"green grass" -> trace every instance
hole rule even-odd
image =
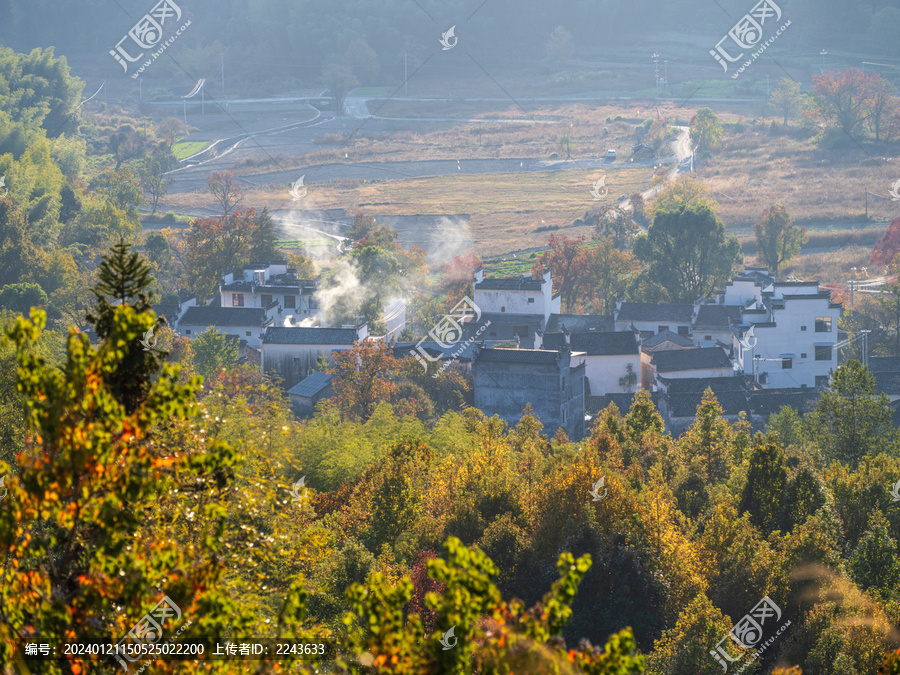
[[[207,141],[199,141],[195,142],[180,142],[173,145],[172,150],[175,157],[180,160],[191,156],[205,149],[211,143]]]

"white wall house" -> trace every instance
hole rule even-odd
[[[306,378],[313,370],[319,357],[325,355],[330,365],[334,363],[333,352],[349,350],[355,342],[368,339],[368,326],[364,324],[355,328],[304,328],[272,327],[268,328],[262,341],[262,369],[265,374],[276,375],[282,379],[284,388],[289,389]]]
[[[540,335],[541,345],[539,349],[549,350],[557,349],[568,344],[574,353],[583,353],[581,360],[585,363],[587,396],[605,396],[609,394],[635,393],[641,389],[642,376],[641,363],[641,350],[638,338],[632,330],[623,332],[587,332],[570,334],[566,332]],[[622,378],[633,379],[633,385],[619,384]]]
[[[536,315],[541,317],[541,329],[545,328],[551,314],[559,314],[561,305],[560,295],[554,296],[552,290],[552,278],[549,270],[540,278],[529,274],[518,277],[498,278],[485,278],[483,268],[475,272],[473,300],[483,313],[492,314],[503,314]]]
[[[240,269],[227,272],[223,278],[223,282],[219,287],[222,307],[232,307],[267,308],[275,303],[282,322],[288,316],[294,316],[299,320],[313,318],[319,311],[315,296],[318,285],[317,280],[302,280],[297,278],[296,270],[288,268],[286,260],[273,262],[252,262]]]
[[[637,330],[645,337],[668,331],[687,337],[692,334],[692,327],[696,313],[696,308],[693,304],[649,303],[638,303],[619,301],[615,316],[615,331]]]
[[[257,308],[241,308],[206,306],[194,306],[187,308],[177,325],[178,333],[193,340],[200,334],[212,326],[219,332],[247,341],[248,346],[259,349],[261,342],[261,338],[267,327],[274,325],[278,308],[273,305],[267,309]]]
[[[650,358],[651,382],[655,383],[658,377],[662,377],[668,380],[687,378],[713,378],[730,377],[734,375],[734,368],[725,351],[720,347],[668,350],[654,352]]]
[[[759,306],[743,311],[743,323],[735,339],[735,353],[738,365],[748,375],[758,376],[760,384],[767,388],[812,387],[825,386],[832,372],[837,366],[837,356],[834,346],[837,341],[838,320],[841,314],[841,305],[832,303],[830,292],[819,290],[818,282],[775,282],[763,291]],[[748,345],[756,344],[752,350],[741,345],[741,336]],[[753,337],[744,337],[752,324]]]

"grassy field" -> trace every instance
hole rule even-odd
[[[205,149],[210,143],[205,141],[199,141],[197,142],[183,142],[177,143],[172,146],[172,151],[175,157],[180,160],[191,156]]]

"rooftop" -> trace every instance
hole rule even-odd
[[[221,326],[225,327],[246,326],[264,326],[268,320],[266,310],[261,308],[245,308],[206,306],[196,306],[188,308],[179,322],[179,325],[202,326]]]
[[[652,362],[659,373],[670,372],[676,372],[690,370],[732,368],[732,364],[722,347],[707,348],[685,349],[655,352],[652,357]]]
[[[269,327],[263,338],[263,344],[314,345],[350,345],[359,340],[359,334],[357,328],[330,328],[308,327]]]
[[[701,327],[719,328],[728,329],[732,322],[736,322],[740,323],[741,317],[742,306],[738,305],[720,305],[708,304],[699,306],[697,317],[695,321],[695,330]]]
[[[609,405],[614,403],[622,415],[627,414],[631,408],[635,394],[621,393],[623,394],[608,394],[604,396],[587,396],[585,400],[585,410],[587,414],[595,415],[609,407]],[[651,392],[651,401],[656,405],[662,396],[660,392]]]
[[[779,412],[783,406],[788,406],[801,413],[809,412],[817,406],[819,398],[819,394],[816,388],[806,387],[808,388],[786,388],[774,390],[763,390],[750,393],[750,405],[753,414],[766,416]]]
[[[642,342],[642,346],[651,349],[660,345],[666,342],[670,342],[681,347],[690,348],[694,346],[693,341],[689,338],[670,331],[663,331],[647,338]]]
[[[310,375],[286,392],[290,395],[311,398],[316,396],[330,385],[335,376],[334,374],[315,371],[310,374]]]
[[[491,348],[480,350],[476,356],[476,362],[514,363],[537,364],[557,364],[561,357],[560,352],[555,350],[537,350],[519,349]]]
[[[668,393],[702,393],[708,388],[712,389],[714,393],[744,391],[749,387],[748,379],[743,376],[735,376],[711,378],[666,378],[661,376],[656,378],[665,385]]]
[[[477,290],[499,290],[522,291],[541,291],[544,282],[543,279],[525,275],[518,277],[494,278],[485,278],[482,282],[475,283],[474,288]]]
[[[588,332],[591,331],[614,331],[614,318],[610,315],[583,315],[561,314],[551,314],[546,327],[545,333],[556,333],[561,332],[564,326],[570,333]]]
[[[616,321],[665,321],[689,324],[693,321],[694,306],[690,304],[650,303],[641,303],[623,302],[616,316]]]

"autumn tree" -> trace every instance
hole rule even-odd
[[[722,418],[723,410],[711,389],[707,388],[703,393],[701,402],[696,411],[696,421],[679,441],[686,457],[695,457],[700,461],[705,478],[712,483],[718,482],[728,475],[730,460],[730,449],[731,431],[726,421]]]
[[[624,251],[615,247],[611,238],[602,239],[594,246],[585,251],[587,274],[590,281],[590,287],[596,295],[594,306],[599,314],[612,314],[618,300],[623,294],[631,279],[639,271],[639,264],[630,251]]]
[[[564,311],[572,311],[580,293],[587,282],[587,259],[583,247],[585,236],[574,238],[552,234],[549,239],[550,250],[546,251],[539,256],[532,269],[532,273],[539,278],[543,275],[544,271],[549,269],[552,275],[554,286],[554,291],[560,293]]]
[[[885,267],[891,264],[895,256],[900,250],[900,218],[894,218],[878,243],[874,247],[870,259],[871,264]]]
[[[207,179],[207,190],[213,197],[222,210],[225,219],[243,203],[244,191],[235,175],[234,169],[229,169],[223,172],[212,172]]]
[[[786,208],[780,204],[776,204],[765,211],[761,221],[754,225],[754,232],[760,256],[775,276],[777,276],[780,265],[787,262],[799,252],[801,246],[808,240],[805,228],[794,226],[792,219]]]
[[[882,132],[889,120],[898,110],[897,88],[888,80],[879,74],[870,74],[865,82],[863,96],[865,101],[864,108],[865,119],[868,125],[874,133],[876,143],[881,140]]]
[[[448,308],[455,306],[464,296],[471,295],[473,291],[474,272],[482,267],[482,260],[474,253],[470,252],[455,256],[443,266],[441,278],[439,284],[445,295]]]
[[[813,89],[816,95],[820,112],[828,124],[836,126],[850,137],[854,137],[859,130],[864,120],[866,107],[868,100],[871,76],[856,68],[850,68],[838,72],[830,71],[820,74],[813,75]]]
[[[382,401],[389,401],[396,396],[398,390],[393,378],[400,368],[400,364],[383,341],[364,340],[354,344],[351,349],[333,354],[335,364],[332,371],[335,375],[332,385],[335,394],[334,402],[346,419],[365,421],[371,417],[377,405]]]
[[[710,293],[716,287],[727,279],[735,265],[743,261],[739,243],[735,235],[727,236],[724,225],[709,206],[703,203],[695,205],[682,205],[676,208],[657,210],[647,234],[638,236],[634,245],[635,256],[648,264],[648,279],[664,287],[674,302],[691,302]]]
[[[138,174],[141,186],[145,195],[145,200],[151,205],[151,215],[155,214],[160,200],[167,194],[170,181],[165,177],[166,173],[177,166],[177,161],[168,149],[159,148],[138,165]]]
[[[709,108],[700,108],[690,124],[690,137],[698,155],[701,159],[709,157],[718,147],[721,141],[723,132],[718,116]]]

